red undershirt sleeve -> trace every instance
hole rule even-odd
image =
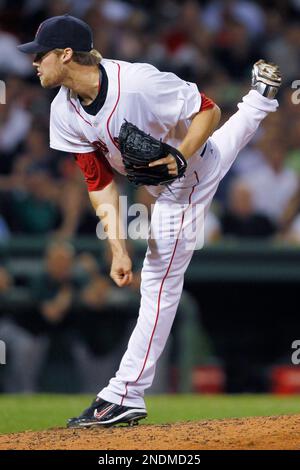
[[[201,106],[200,111],[202,111],[213,108],[215,105],[214,101],[213,101],[209,98],[203,93],[199,93],[201,94]]]
[[[109,163],[105,157],[98,151],[94,151],[87,153],[78,153],[74,154],[75,159],[76,163],[81,170],[84,176],[87,186],[89,192],[94,191],[101,190],[107,186],[113,179],[113,172]]]

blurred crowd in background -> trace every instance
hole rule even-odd
[[[67,13],[80,17],[91,25],[94,33],[94,46],[104,57],[137,62],[149,62],[161,70],[174,72],[184,79],[197,83],[199,89],[218,104],[222,111],[222,123],[235,112],[237,104],[250,87],[252,64],[261,58],[277,63],[283,73],[283,86],[278,96],[281,108],[266,119],[249,145],[243,150],[234,166],[220,186],[205,226],[206,244],[227,238],[238,240],[252,238],[279,240],[289,243],[300,243],[300,105],[291,97],[296,90],[292,85],[298,79],[300,87],[300,1],[197,0],[127,0],[0,0],[0,78],[6,84],[6,104],[0,104],[0,243],[17,236],[51,235],[65,239],[80,235],[96,236],[97,220],[91,207],[83,178],[76,166],[72,155],[49,149],[49,118],[50,104],[58,90],[43,90],[32,66],[32,59],[17,50],[17,44],[32,40],[40,23],[46,18]],[[92,363],[88,351],[97,356],[104,352],[92,350],[114,344],[111,336],[107,337],[104,316],[100,318],[95,313],[107,306],[110,316],[113,308],[118,312],[118,328],[108,330],[116,334],[115,345],[119,343],[128,321],[119,322],[121,305],[125,306],[124,314],[137,311],[128,307],[134,291],[138,300],[138,277],[131,290],[120,294],[99,272],[96,261],[89,254],[75,255],[70,244],[61,244],[48,247],[45,257],[44,271],[28,289],[30,301],[25,309],[16,308],[14,322],[0,322],[0,337],[14,340],[12,367],[3,387],[5,391],[37,391],[37,375],[50,339],[55,336],[55,350],[59,351],[59,336],[63,332],[61,346],[75,354],[85,378],[86,390],[93,389],[89,378],[96,375],[87,367]],[[116,175],[121,194],[129,195],[130,202],[141,202],[149,206],[153,201],[144,189],[134,190],[125,179]],[[0,296],[1,312],[5,311],[5,304],[14,288],[14,281],[9,271],[0,267]],[[73,278],[75,263],[81,276]],[[24,367],[30,362],[31,376]],[[64,368],[61,381],[66,380]],[[74,341],[80,332],[80,342]],[[90,328],[84,333],[84,325]]]

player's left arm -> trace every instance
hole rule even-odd
[[[221,117],[221,112],[219,107],[214,102],[202,95],[203,102],[200,110],[193,118],[187,132],[185,137],[178,148],[185,158],[187,160],[200,148],[202,147],[209,137],[214,131],[218,125]],[[148,165],[151,166],[155,166],[164,164],[168,164],[169,175],[178,175],[177,166],[175,158],[171,155],[170,155]]]
[[[221,114],[220,108],[215,104],[211,108],[203,110],[196,114],[192,121],[187,133],[185,137],[178,148],[178,150],[182,153],[186,160],[190,158],[207,140],[214,131],[218,125],[220,120]]]

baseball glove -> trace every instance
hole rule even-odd
[[[183,176],[185,172],[187,164],[185,159],[181,153],[175,148],[147,134],[131,123],[125,120],[121,127],[118,138],[120,150],[129,181],[137,186],[144,185],[159,185],[172,183],[174,180]],[[162,164],[150,168],[148,164],[169,155],[170,153],[175,159],[177,164],[178,172],[176,176],[169,174],[167,165]]]

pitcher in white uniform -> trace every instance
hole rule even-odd
[[[117,140],[121,124],[126,119],[153,136],[179,149],[188,162],[186,174],[169,186],[148,187],[156,199],[151,221],[152,235],[149,239],[141,277],[141,301],[138,320],[116,374],[88,408],[78,417],[69,420],[68,427],[84,427],[125,423],[134,424],[147,415],[143,392],[152,385],[157,362],[167,341],[181,296],[185,273],[193,253],[185,236],[184,226],[192,224],[194,215],[190,209],[199,205],[206,215],[219,183],[230,168],[238,153],[249,141],[266,115],[277,110],[278,104],[275,96],[281,82],[278,67],[261,60],[253,66],[252,88],[238,105],[238,110],[220,129],[216,130],[220,117],[220,109],[192,83],[182,80],[172,73],[159,72],[153,65],[104,59],[93,48],[91,29],[85,22],[68,15],[49,18],[41,24],[33,41],[18,47],[21,51],[35,55],[33,63],[42,86],[46,88],[61,87],[51,106],[50,129],[50,146],[55,149],[72,153],[85,176],[91,202],[105,227],[112,252],[111,277],[119,287],[127,285],[132,281],[131,261],[123,237],[121,217],[117,217],[113,223],[101,209],[107,203],[119,214],[119,197],[112,170],[125,174]],[[166,163],[170,174],[178,174],[174,157],[168,156],[158,164]],[[171,214],[174,220],[172,237],[168,224],[162,226],[160,222]]]

